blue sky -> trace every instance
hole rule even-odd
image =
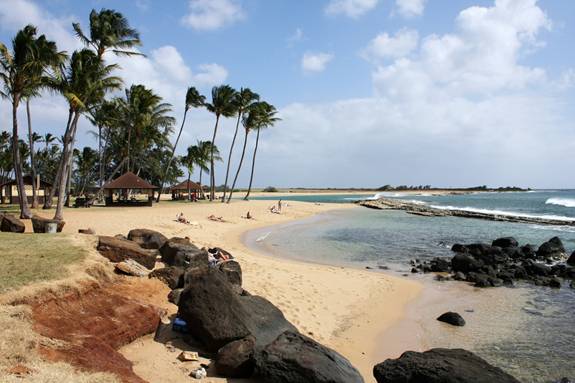
[[[107,58],[120,63],[126,84],[141,82],[153,88],[174,105],[174,116],[181,119],[183,91],[192,84],[208,95],[210,87],[221,83],[250,87],[279,108],[283,121],[262,135],[262,146],[258,161],[257,186],[379,186],[385,184],[430,184],[438,186],[499,185],[513,184],[536,187],[575,187],[575,179],[568,177],[574,167],[575,131],[574,116],[575,52],[571,37],[575,35],[575,2],[562,0],[313,0],[209,0],[137,1],[0,0],[0,41],[8,42],[15,31],[31,21],[64,49],[73,50],[80,46],[73,36],[70,23],[77,20],[86,28],[90,9],[112,8],[124,13],[141,34],[146,59]],[[56,96],[47,96],[36,102],[35,113],[39,131],[60,131],[65,119],[65,104]],[[192,115],[183,138],[182,150],[199,138],[207,138],[212,127],[212,116],[199,110]],[[217,143],[225,153],[228,149],[234,123],[227,120]],[[10,114],[4,102],[0,107],[0,126],[5,129]],[[90,125],[84,121],[80,145],[95,144],[87,133]],[[247,171],[240,181],[246,183]]]

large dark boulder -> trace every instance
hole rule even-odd
[[[491,365],[481,358],[468,351],[461,349],[445,349],[437,348],[422,353],[410,351],[403,353],[399,359],[389,359],[375,366],[373,370],[374,377],[378,383],[496,383],[520,383],[517,379],[498,368]]]
[[[457,243],[452,246],[451,250],[456,253],[466,253],[467,251],[467,249],[465,245],[459,244]]]
[[[446,272],[450,271],[450,268],[451,264],[449,260],[441,258],[436,258],[430,261],[430,263],[431,271],[436,272]]]
[[[219,270],[223,273],[231,284],[238,287],[242,287],[242,272],[240,264],[237,261],[231,260],[222,263],[218,265]]]
[[[256,296],[238,295],[233,286],[222,272],[216,269],[204,268],[197,268],[186,273],[186,287],[179,297],[179,316],[187,322],[192,335],[199,340],[211,351],[216,351],[230,342],[244,338],[250,335],[254,336],[257,345],[262,346],[270,342],[283,332],[287,330],[297,331],[293,325],[287,321],[280,310],[264,298]],[[188,275],[194,270],[193,279]]]
[[[25,226],[23,222],[19,219],[11,215],[7,214],[2,216],[0,227],[0,231],[4,232],[19,233],[25,233]]]
[[[566,262],[567,264],[571,266],[575,266],[575,250],[571,255]]]
[[[538,249],[536,254],[538,259],[559,258],[563,257],[565,254],[565,249],[561,240],[557,237],[553,237],[553,238],[546,242],[541,245]]]
[[[515,238],[511,237],[503,237],[497,239],[492,242],[492,246],[494,246],[499,247],[503,249],[516,247],[519,245],[517,240]]]
[[[437,320],[454,326],[464,326],[466,322],[465,321],[463,317],[459,314],[455,312],[446,312],[438,317]]]
[[[144,249],[157,249],[161,248],[168,239],[162,234],[156,231],[148,229],[134,229],[129,232],[127,237],[128,239],[137,243]]]
[[[267,382],[282,383],[364,383],[363,379],[357,370],[342,356],[336,352],[299,333],[288,331],[283,333],[275,340],[256,354],[256,376]]]
[[[521,253],[524,260],[531,259],[535,259],[536,257],[537,248],[533,245],[529,244],[526,244],[520,248]]]
[[[168,239],[159,249],[162,258],[162,262],[169,266],[173,266],[188,267],[193,266],[191,262],[195,255],[202,253],[205,254],[206,265],[207,263],[207,252],[200,249],[194,245],[186,238],[181,238],[176,237]]]
[[[466,273],[476,271],[480,269],[483,265],[483,263],[470,256],[466,254],[456,254],[451,261],[451,266],[454,272],[461,272]]]
[[[149,278],[154,278],[158,279],[166,284],[172,290],[183,287],[184,283],[184,275],[185,271],[182,267],[171,266],[155,270],[149,274]]]
[[[128,240],[106,236],[100,236],[97,248],[101,255],[107,258],[113,262],[120,262],[128,259],[132,259],[150,270],[154,268],[156,260],[156,254],[153,252],[142,248],[136,243]]]
[[[65,221],[61,220],[57,220],[45,218],[37,215],[34,215],[31,219],[34,233],[46,233],[46,224],[51,223],[56,223],[57,225],[57,232],[62,232],[64,225],[65,225]]]
[[[219,349],[217,353],[215,365],[218,374],[225,377],[234,378],[248,378],[252,376],[255,365],[255,350],[256,344],[254,336],[248,336],[248,337],[238,340],[232,342]]]
[[[552,274],[552,268],[544,264],[533,261],[529,261],[524,263],[524,268],[528,274],[528,275],[535,276],[547,276]]]

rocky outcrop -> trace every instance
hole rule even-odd
[[[34,215],[31,219],[33,225],[33,229],[34,233],[46,233],[47,229],[46,225],[49,223],[55,223],[57,226],[57,232],[62,232],[63,228],[66,222],[62,220],[57,220],[45,218],[37,215]]]
[[[25,233],[25,226],[23,222],[19,219],[9,214],[6,214],[2,216],[0,224],[0,231],[4,232],[19,233]]]
[[[517,379],[498,368],[491,365],[484,360],[470,352],[462,349],[441,349],[437,348],[422,353],[409,351],[404,353],[397,359],[389,359],[375,366],[373,372],[375,378],[378,383],[493,383],[520,383]]]
[[[374,209],[385,210],[389,209],[394,210],[403,210],[410,214],[422,216],[438,216],[442,217],[447,216],[453,216],[504,222],[510,222],[525,223],[547,225],[575,226],[575,220],[568,221],[566,220],[558,220],[535,217],[507,215],[492,213],[488,213],[472,211],[461,209],[441,209],[433,207],[399,199],[381,198],[377,200],[370,200],[358,201],[357,204],[369,208]]]
[[[222,263],[218,265],[219,270],[224,274],[230,283],[234,286],[241,288],[242,284],[242,272],[240,264],[237,261],[231,260]]]
[[[168,239],[162,234],[156,231],[147,229],[132,229],[128,234],[127,239],[135,242],[145,249],[160,249]]]
[[[256,376],[267,382],[282,383],[364,383],[363,379],[357,370],[342,356],[336,352],[297,332],[286,331],[256,354]]]
[[[455,280],[471,282],[477,287],[496,287],[505,285],[512,286],[518,280],[530,282],[536,285],[560,288],[562,284],[559,278],[570,279],[575,279],[575,258],[573,254],[570,259],[566,259],[564,246],[559,238],[555,237],[544,243],[536,250],[536,246],[528,245],[521,246],[513,237],[498,238],[493,243],[500,246],[489,245],[484,243],[462,244],[456,244],[452,246],[452,250],[455,254],[448,263],[449,267],[445,267],[447,258],[436,258],[426,262],[412,261],[412,272],[422,272],[426,273],[439,271],[452,273],[451,278]],[[561,262],[566,260],[565,264]]]
[[[256,344],[254,336],[248,336],[248,337],[238,340],[232,342],[219,349],[216,358],[215,366],[219,375],[230,378],[248,378],[252,376],[255,365],[255,350]]]
[[[566,262],[567,264],[571,266],[575,266],[575,251],[574,251]]]
[[[464,326],[466,323],[463,317],[459,314],[455,312],[446,312],[438,317],[437,320],[454,326]]]
[[[208,350],[215,351],[229,343],[253,335],[258,346],[270,342],[283,332],[287,330],[297,331],[293,325],[287,321],[280,310],[264,298],[256,296],[244,296],[238,295],[223,273],[218,270],[210,269],[202,269],[194,278],[192,284],[186,286],[179,299],[179,316],[188,323],[191,334],[205,345]]]
[[[173,237],[166,241],[159,249],[162,258],[162,262],[169,266],[189,267],[194,266],[192,261],[197,254],[205,254],[206,263],[207,265],[207,252],[200,249],[194,245],[186,238]]]
[[[172,290],[183,287],[184,283],[184,277],[185,269],[181,267],[173,266],[168,267],[155,270],[149,274],[149,277],[158,279],[166,284]]]
[[[107,258],[113,262],[120,262],[128,259],[132,259],[142,265],[149,269],[153,269],[156,261],[156,253],[143,249],[136,243],[131,241],[113,237],[105,236],[100,236],[97,248],[101,255]]]

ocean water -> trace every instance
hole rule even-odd
[[[380,211],[359,208],[334,211],[307,219],[249,233],[245,240],[261,252],[304,261],[364,268],[385,266],[398,275],[409,273],[411,259],[424,259],[453,256],[449,248],[455,243],[488,242],[503,236],[514,236],[522,244],[529,243],[538,245],[554,236],[560,237],[569,253],[575,250],[575,226],[550,226],[497,222],[455,217],[422,217],[407,214],[401,211]],[[429,338],[427,343],[432,346],[464,347],[474,351],[491,362],[515,375],[523,382],[544,383],[567,376],[575,379],[575,327],[572,322],[575,317],[575,290],[565,284],[561,290],[525,285],[488,292],[476,288],[466,296],[477,311],[475,323],[483,323],[465,331],[465,336],[451,335],[450,340]],[[393,197],[408,199],[443,208],[469,209],[507,214],[539,216],[558,219],[575,218],[575,191],[537,191],[521,193],[483,193],[467,195],[439,196],[397,195]],[[306,202],[325,202],[324,197],[306,196]],[[356,196],[338,195],[339,202],[352,201]],[[449,282],[449,287],[456,288],[460,282]],[[426,283],[439,284],[427,276]],[[288,196],[296,200],[302,200],[295,196]]]

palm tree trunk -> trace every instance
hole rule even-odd
[[[69,176],[71,168],[71,159],[73,152],[73,144],[75,139],[75,135],[77,127],[77,123],[80,115],[79,113],[75,113],[68,133],[65,137],[64,150],[61,161],[62,171],[60,179],[58,183],[58,197],[56,211],[54,218],[56,220],[63,220],[63,208],[67,196],[66,194]]]
[[[171,155],[165,170],[161,183],[158,196],[156,202],[160,202],[160,197],[163,191],[163,189],[169,169],[174,158],[176,149],[180,139],[184,126],[186,119],[188,108],[186,107],[184,114],[182,123],[177,137],[174,145],[172,149]]]
[[[218,126],[220,115],[216,115],[216,122],[215,126],[212,140],[211,144],[210,163],[210,199],[212,202],[215,198],[215,182],[214,159],[214,154],[215,142]]]
[[[65,205],[66,207],[70,207],[70,194],[71,186],[73,162],[73,144],[71,144],[72,150],[72,154],[69,161],[68,166],[68,177],[66,185],[66,189],[65,196],[66,194]]]
[[[245,154],[247,144],[247,140],[249,131],[250,130],[246,129],[245,132],[243,147],[242,153],[238,167],[230,192],[227,202],[228,203],[230,203],[236,183],[242,166]]]
[[[188,168],[188,182],[187,187],[188,197],[188,201],[191,201],[191,187],[190,183],[191,179],[191,172]]]
[[[65,132],[63,145],[61,157],[59,165],[56,176],[51,189],[49,195],[45,200],[44,204],[43,209],[51,209],[53,205],[53,201],[59,184],[61,180],[64,169],[64,165],[63,158],[67,146],[66,142],[66,138],[69,134],[70,126],[72,122],[73,114],[73,110],[69,108],[69,114]]]
[[[256,157],[258,146],[259,141],[260,129],[259,128],[257,129],[256,142],[253,157],[251,172],[250,180],[248,190],[246,195],[243,200],[248,200],[248,198],[250,194],[253,180]]]
[[[199,184],[200,188],[200,195],[202,199],[205,199],[205,197],[202,184],[202,177],[203,171],[201,167],[200,168]]]
[[[228,185],[228,178],[230,169],[232,154],[234,147],[239,128],[240,120],[241,120],[242,112],[240,109],[238,112],[238,116],[235,130],[234,134],[229,153],[227,167],[225,180],[224,185],[224,191],[222,201],[222,203],[225,202],[227,185]]]
[[[31,119],[30,106],[30,102],[28,98],[26,101],[26,110],[27,116],[28,130],[30,153],[30,159],[32,182],[32,191],[33,195],[32,206],[33,209],[37,209],[39,204],[38,201],[37,191],[38,187],[37,182],[37,173],[35,164],[34,153],[34,143],[32,127]]]
[[[15,178],[19,197],[20,217],[24,219],[28,219],[31,218],[32,214],[29,208],[27,199],[22,171],[22,165],[19,147],[17,112],[20,99],[18,95],[16,95],[13,100],[12,107],[13,127],[12,142],[13,162]]]
[[[104,174],[103,167],[103,160],[102,139],[102,127],[100,124],[98,127],[98,140],[99,160],[99,187],[102,187],[103,183]]]
[[[126,168],[127,170],[125,171],[130,171],[130,152],[131,138],[132,128],[133,127],[129,126],[128,131],[127,150],[127,154],[126,159],[127,157]]]

